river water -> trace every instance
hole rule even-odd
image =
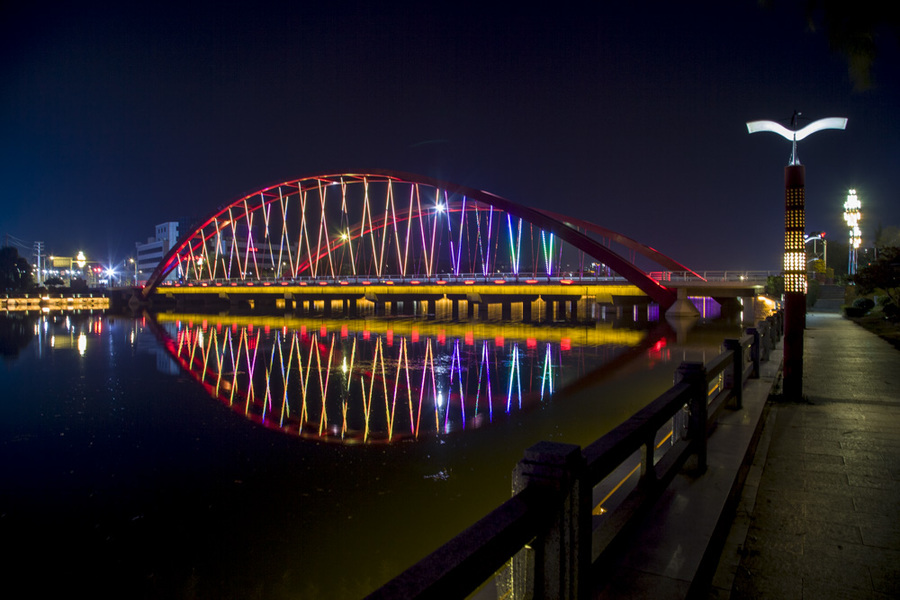
[[[681,360],[709,360],[719,352],[722,339],[739,335],[739,325],[706,318],[684,333],[655,318],[612,318],[583,326],[429,322],[406,319],[318,320],[228,315],[123,315],[88,313],[0,313],[0,482],[0,536],[11,556],[1,563],[6,580],[23,582],[32,596],[84,592],[95,596],[163,598],[361,598],[509,498],[512,470],[526,447],[545,439],[585,445],[620,423],[670,385]]]

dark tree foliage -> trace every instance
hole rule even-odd
[[[886,247],[879,250],[878,259],[865,267],[860,268],[859,272],[852,278],[857,286],[860,293],[867,294],[882,291],[888,296],[894,305],[900,305],[900,247]]]
[[[27,260],[19,256],[17,249],[13,247],[7,246],[0,249],[0,292],[8,292],[25,291],[31,286],[32,280],[31,268]]]
[[[808,29],[813,32],[820,31],[826,36],[831,50],[843,56],[847,62],[851,81],[859,92],[873,87],[873,66],[888,45],[893,45],[900,41],[900,12],[887,9],[888,4],[881,0],[803,0]],[[763,6],[773,6],[786,0],[759,0]]]

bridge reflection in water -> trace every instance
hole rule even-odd
[[[158,314],[157,333],[168,352],[214,397],[249,419],[292,435],[342,443],[385,443],[481,427],[543,403],[564,386],[619,366],[649,349],[665,347],[666,341],[660,334],[601,323],[591,327],[538,327],[520,324],[435,323],[407,320],[322,320],[256,316],[223,316],[196,314]]]

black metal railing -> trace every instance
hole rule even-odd
[[[706,471],[708,436],[725,406],[741,410],[746,380],[759,377],[760,361],[766,360],[782,334],[783,318],[780,312],[746,331],[742,338],[725,340],[723,353],[706,363],[684,362],[678,368],[673,386],[629,419],[583,449],[573,444],[542,442],[528,449],[514,471],[512,497],[440,548],[368,596],[372,599],[414,599],[464,597],[473,593],[494,577],[507,597],[583,598],[588,596],[590,571],[601,564],[680,471],[688,466],[696,475]],[[612,478],[620,496],[605,509],[592,501],[594,488]],[[641,474],[628,486],[623,486],[622,472],[637,472]]]

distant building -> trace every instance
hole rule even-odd
[[[179,222],[173,221],[160,224],[156,226],[155,237],[149,237],[146,243],[136,243],[136,275],[137,285],[144,284],[169,250],[176,244],[180,232]],[[180,276],[177,269],[171,272],[165,279],[174,280]]]

